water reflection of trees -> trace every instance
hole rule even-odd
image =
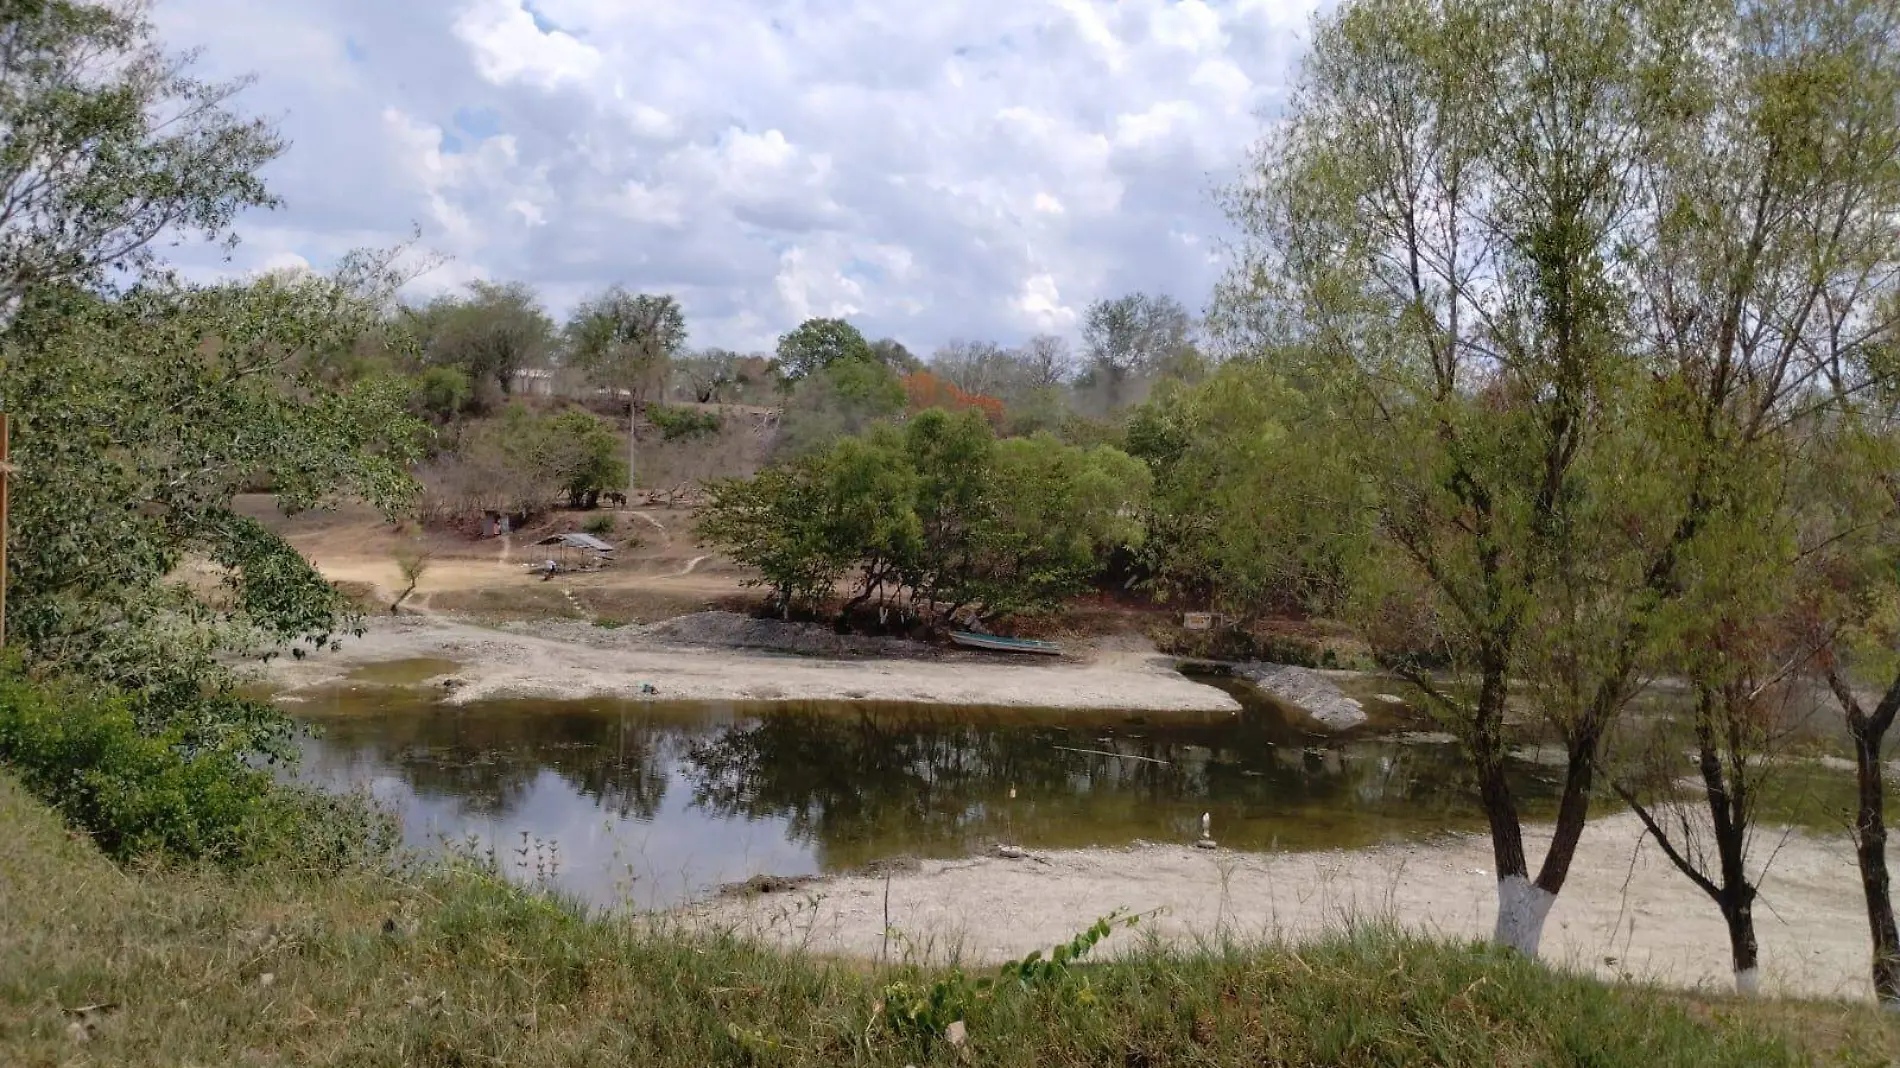
[[[790,839],[813,848],[831,868],[901,853],[950,855],[992,839],[1048,848],[1193,839],[1202,811],[1212,812],[1221,843],[1239,848],[1355,846],[1388,837],[1479,825],[1473,786],[1452,747],[1380,739],[1328,744],[1265,714],[1144,722],[1095,714],[992,713],[879,706],[812,705],[741,715],[713,706],[642,706],[606,711],[541,703],[328,718],[312,770],[334,776],[338,766],[400,776],[419,799],[449,802],[464,816],[506,820],[519,810],[539,775],[553,773],[581,797],[616,817],[652,820],[668,795],[670,774],[684,776],[693,806],[718,818],[785,821]],[[1553,790],[1527,765],[1513,781],[1533,818]]]
[[[1110,726],[946,723],[935,717],[862,711],[854,715],[798,710],[727,726],[685,752],[694,805],[718,814],[752,819],[784,818],[795,840],[812,843],[834,867],[897,852],[953,852],[990,837],[1048,847],[1120,843],[1136,838],[1183,840],[1197,833],[1200,812],[1213,812],[1222,841],[1241,847],[1354,845],[1396,833],[1476,823],[1472,784],[1449,748],[1382,740],[1321,747],[1275,723],[1238,720],[1180,725]],[[1533,810],[1549,791],[1527,772],[1518,781]]]
[[[338,761],[398,775],[420,799],[450,801],[468,815],[501,818],[520,806],[539,775],[550,771],[602,810],[624,818],[651,819],[660,808],[669,786],[669,769],[681,747],[680,724],[659,722],[631,711],[614,715],[582,710],[463,714],[448,709],[428,714],[381,718],[355,717],[326,721],[316,757],[323,766]]]

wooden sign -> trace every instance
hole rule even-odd
[[[1207,631],[1211,629],[1213,621],[1212,613],[1200,612],[1190,612],[1183,615],[1183,627],[1189,631]]]

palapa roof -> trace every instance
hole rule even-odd
[[[613,546],[591,535],[580,532],[567,532],[548,536],[536,542],[537,545],[561,545],[573,548],[587,549],[599,552],[613,552]]]

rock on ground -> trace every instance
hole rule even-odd
[[[1236,675],[1252,682],[1272,697],[1301,711],[1320,729],[1330,732],[1344,731],[1364,724],[1368,717],[1360,702],[1348,696],[1332,681],[1318,672],[1297,666],[1257,663],[1236,668]]]

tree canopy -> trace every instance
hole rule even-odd
[[[684,312],[671,295],[632,294],[617,284],[577,307],[565,328],[571,362],[598,385],[626,393],[637,408],[664,383],[671,360],[682,351],[687,335]]]
[[[878,354],[854,326],[842,319],[813,317],[779,338],[776,352],[781,374],[789,386],[843,361],[879,362]],[[887,346],[884,352],[895,359],[902,346],[892,349]]]

